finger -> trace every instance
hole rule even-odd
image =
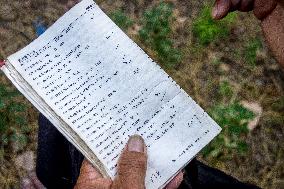
[[[165,188],[166,189],[177,189],[179,187],[183,180],[183,172],[179,172],[179,174],[174,177],[174,179],[169,182]]]
[[[253,10],[253,8],[254,0],[241,0],[240,4],[238,8],[239,11],[246,12]]]
[[[36,189],[44,189],[45,188],[43,184],[39,181],[38,177],[37,177],[35,172],[33,172],[29,174],[29,176],[31,180],[32,181],[35,188]]]
[[[146,149],[143,138],[137,135],[133,135],[135,136],[131,136],[126,147],[126,148],[121,155],[121,156],[118,163],[118,167],[117,176],[114,181],[113,186],[113,188],[134,189],[144,189],[145,187],[145,179],[147,164],[147,160]]]
[[[81,167],[80,171],[80,175],[84,175],[82,176],[87,177],[91,179],[95,179],[102,178],[102,176],[90,162],[85,159],[84,160]]]
[[[215,19],[220,19],[226,16],[230,10],[231,2],[230,0],[216,0],[212,11],[212,17]]]
[[[231,0],[231,2],[230,11],[234,11],[237,10],[240,5],[241,1],[242,0]]]
[[[74,189],[110,189],[112,182],[110,179],[104,179],[100,173],[93,167],[91,163],[90,163],[86,160],[84,160],[81,167],[80,172],[80,174],[75,187]]]
[[[21,182],[21,189],[35,189],[35,188],[32,182],[29,178],[24,178]]]
[[[1,60],[0,61],[0,68],[5,65],[5,62]]]
[[[253,11],[255,16],[259,19],[261,20],[268,16],[275,8],[277,6],[277,2],[274,0],[255,0],[254,5],[254,11]]]

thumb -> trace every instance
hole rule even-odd
[[[125,149],[121,155],[118,163],[118,167],[117,176],[114,181],[112,187],[116,189],[120,188],[127,189],[144,189],[145,187],[145,179],[147,164],[147,160],[146,149],[143,138],[137,135],[133,135],[135,136],[131,136]]]

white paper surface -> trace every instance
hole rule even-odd
[[[146,189],[152,189],[159,188],[193,157],[210,141],[221,131],[220,127],[138,46],[121,31],[101,10],[92,0],[84,0],[73,8],[62,17],[41,36],[25,48],[7,58],[23,77],[55,112],[82,138],[107,168],[107,171],[111,177],[115,177],[117,160],[130,135],[139,134],[144,138],[147,146],[148,160],[148,166],[146,180]]]

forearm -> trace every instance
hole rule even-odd
[[[269,46],[275,57],[280,65],[284,68],[284,7],[278,3],[277,7],[272,11],[272,13],[262,20],[261,25],[267,42]]]

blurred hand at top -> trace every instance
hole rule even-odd
[[[275,8],[277,4],[277,0],[216,0],[212,12],[212,17],[215,19],[220,19],[224,17],[230,12],[238,10],[239,11],[244,12],[253,11],[256,17],[261,20],[270,14]],[[282,1],[284,0],[280,0],[278,1]]]
[[[260,24],[266,41],[278,63],[284,68],[284,8],[284,0],[216,0],[212,12],[212,17],[217,20],[222,18],[226,16],[229,12],[236,11],[236,10],[244,12],[253,11],[254,15],[262,22]]]

